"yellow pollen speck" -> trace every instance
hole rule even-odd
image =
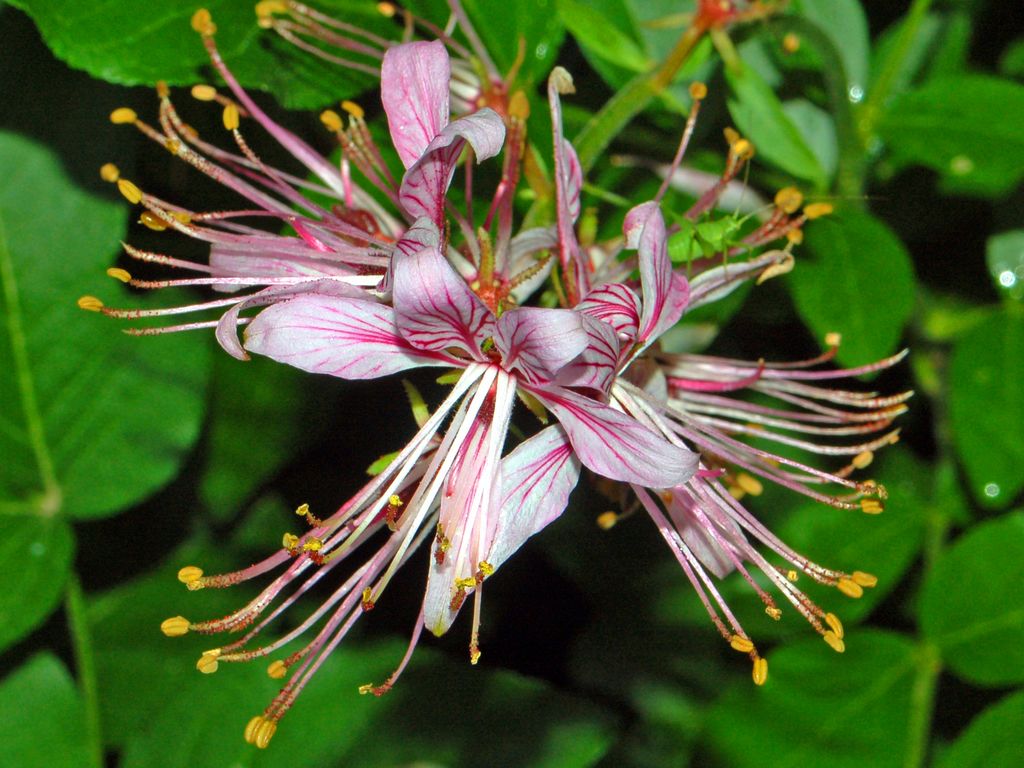
[[[375,606],[375,602],[372,600],[373,595],[371,587],[365,587],[361,597],[361,607],[364,612],[372,610]]]
[[[834,207],[831,203],[823,202],[808,204],[804,209],[804,216],[809,220],[813,220],[833,213]]]
[[[831,630],[824,633],[823,638],[826,642],[831,647],[838,653],[843,653],[845,650],[845,643]]]
[[[143,195],[141,191],[135,184],[128,180],[123,178],[119,178],[116,183],[119,191],[130,203],[137,204],[141,202]]]
[[[791,582],[796,582],[798,579],[798,572],[795,570],[789,570],[786,574],[786,578]]]
[[[748,160],[754,156],[755,152],[754,146],[748,139],[741,138],[731,145],[731,149],[734,154],[741,159]]]
[[[473,666],[477,664],[481,656],[481,651],[476,647],[470,649],[470,662]]]
[[[788,242],[794,245],[800,245],[804,239],[804,231],[798,228],[789,230],[786,234],[786,238]]]
[[[332,132],[340,132],[343,127],[342,119],[334,110],[324,110],[320,115],[321,122]]]
[[[204,652],[195,665],[198,671],[204,674],[212,674],[216,672],[219,666],[218,661],[218,657],[220,653],[219,649],[214,652]]]
[[[403,502],[400,496],[393,494],[389,499],[389,505],[393,507],[399,507],[403,506]]]
[[[393,17],[397,11],[396,7],[393,3],[387,2],[378,2],[376,7],[377,7],[378,12],[388,18]]]
[[[189,631],[190,623],[187,619],[181,616],[176,616],[163,621],[160,626],[161,631],[168,637],[177,637],[185,635]]]
[[[843,578],[838,581],[836,585],[840,592],[852,598],[860,598],[863,594],[863,590],[861,586],[854,581],[846,578]]]
[[[228,131],[233,131],[238,130],[240,118],[237,105],[232,102],[227,104],[224,108],[222,117],[224,126]]]
[[[201,569],[195,566],[188,566],[181,568],[178,572],[177,577],[180,582],[186,584],[196,581],[202,578],[203,572]]]
[[[764,685],[767,679],[768,669],[767,661],[764,657],[759,657],[754,660],[753,666],[752,677],[755,684],[759,686]]]
[[[852,461],[853,466],[859,469],[864,469],[872,463],[873,459],[873,453],[869,450],[865,450],[858,454]]]
[[[309,514],[310,509],[308,504],[304,503],[295,510],[295,514],[299,516],[305,516]]]
[[[765,613],[771,618],[776,621],[780,620],[782,613],[781,609],[775,606],[767,606],[765,609]]]
[[[782,47],[785,52],[789,54],[792,54],[799,50],[801,43],[800,37],[796,34],[791,32],[785,35],[782,40]]]
[[[492,564],[485,560],[481,560],[478,566],[479,570],[486,576],[489,576],[493,574],[495,570],[495,568]]]
[[[860,499],[860,505],[862,512],[873,515],[882,513],[884,510],[884,506],[881,501],[874,499]]]
[[[207,84],[197,84],[191,88],[191,92],[192,97],[200,101],[211,101],[215,99],[217,94],[216,88]]]
[[[359,121],[364,118],[364,111],[356,102],[349,100],[345,100],[339,103],[344,111]]]
[[[255,735],[257,730],[264,720],[263,716],[257,715],[250,719],[247,724],[244,731],[244,740],[248,743],[254,743]]]
[[[840,333],[836,332],[831,332],[826,334],[825,339],[825,344],[829,347],[839,347],[842,341],[842,337]]]
[[[106,270],[107,275],[124,283],[128,283],[132,279],[130,273],[121,268],[111,267]]]
[[[100,176],[102,180],[111,183],[116,182],[120,175],[120,170],[114,163],[107,163],[100,167]]]
[[[742,653],[748,653],[754,649],[754,644],[750,639],[737,635],[733,635],[730,639],[730,646],[735,650]]]
[[[459,578],[455,580],[455,586],[461,589],[465,589],[472,588],[476,586],[476,582],[475,578],[471,577],[467,577],[465,578]]]
[[[877,577],[869,573],[858,571],[854,571],[851,576],[852,580],[861,587],[872,588],[876,586],[878,581]]]
[[[706,98],[708,91],[707,87],[702,81],[693,81],[689,87],[689,93],[691,98],[695,100],[701,100]]]
[[[619,517],[614,511],[606,511],[597,517],[596,522],[599,527],[603,530],[610,530],[618,521]]]
[[[84,310],[98,312],[104,307],[104,303],[96,297],[87,295],[80,297],[77,301],[77,306]]]
[[[776,194],[774,200],[775,205],[786,214],[791,214],[796,212],[800,207],[803,202],[803,194],[795,187],[790,186],[780,189]]]
[[[285,677],[287,673],[287,667],[282,660],[275,660],[268,666],[267,673],[270,678],[275,679],[281,679]]]
[[[367,683],[362,685],[358,687],[358,692],[362,695],[366,695],[372,693],[375,687],[375,685],[371,683]]]
[[[282,545],[285,549],[292,550],[298,546],[299,542],[299,537],[294,534],[286,532],[282,538]]]
[[[752,496],[757,496],[761,494],[763,490],[762,484],[754,477],[744,472],[740,472],[736,478],[736,484],[744,491]]]
[[[191,19],[191,25],[193,29],[205,37],[213,36],[217,30],[216,25],[213,23],[211,14],[207,9],[201,8],[194,13]]]
[[[311,552],[319,552],[323,546],[323,542],[318,538],[312,537],[303,543],[302,548],[304,551]]]
[[[122,107],[114,110],[110,115],[110,121],[115,124],[127,124],[134,123],[137,119],[137,114],[130,108],[126,107]]]
[[[146,209],[140,216],[139,221],[148,228],[154,231],[162,231],[166,230],[168,226],[165,222],[150,211]]]
[[[838,639],[842,639],[844,636],[844,629],[842,623],[836,615],[832,613],[825,613],[825,621],[831,629],[834,634]]]
[[[172,155],[176,156],[180,153],[181,147],[181,143],[176,139],[167,139],[164,144],[165,149]]]

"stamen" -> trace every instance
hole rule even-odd
[[[842,623],[836,615],[832,613],[826,613],[824,617],[825,621],[831,629],[836,637],[841,640],[844,636],[844,629]]]
[[[254,745],[261,750],[267,747],[277,728],[277,721],[259,715],[252,718],[247,725],[244,732],[244,738],[246,742]]]
[[[753,663],[752,679],[756,685],[760,686],[764,685],[767,679],[768,671],[768,667],[767,660],[763,657],[757,657]]]
[[[283,679],[287,673],[287,667],[283,660],[278,659],[274,661],[268,666],[267,673],[270,678],[275,679]]]
[[[165,620],[161,623],[160,628],[164,635],[168,637],[178,637],[187,634],[191,627],[191,623],[185,618],[181,616],[176,616]]]
[[[840,578],[836,585],[838,590],[849,597],[856,599],[862,597],[863,591],[862,586],[850,579],[846,578]]]
[[[192,87],[190,92],[193,98],[205,102],[213,101],[218,96],[217,91],[214,87],[207,84],[197,84]]]
[[[884,512],[884,506],[882,502],[877,499],[866,498],[860,500],[860,506],[863,513],[874,515]]]
[[[343,130],[343,123],[341,118],[334,110],[324,110],[320,115],[321,122],[331,131],[336,133]]]
[[[872,588],[876,586],[878,581],[877,577],[869,573],[858,571],[854,571],[851,576],[853,582],[862,587],[868,588]]]
[[[222,119],[225,128],[230,131],[235,131],[239,128],[240,118],[238,107],[233,103],[229,103],[224,107]]]
[[[823,202],[809,204],[804,208],[803,213],[807,220],[813,220],[833,213],[834,207],[831,203]]]
[[[131,274],[122,268],[112,267],[106,270],[106,274],[111,277],[118,280],[123,283],[129,283],[132,279]]]
[[[100,176],[102,180],[111,183],[113,183],[117,181],[120,175],[120,170],[114,163],[107,163],[100,167]]]
[[[180,582],[186,585],[190,591],[197,591],[205,586],[202,579],[203,575],[203,571],[199,568],[194,566],[186,566],[179,570],[177,577]]]
[[[110,115],[110,121],[115,124],[134,124],[138,119],[135,111],[127,107],[122,107],[114,110]]]
[[[616,525],[619,520],[619,515],[613,511],[606,511],[598,516],[596,520],[597,525],[603,530],[609,530]]]
[[[777,192],[774,199],[775,206],[788,215],[795,213],[800,207],[803,202],[803,195],[796,187],[785,187]]]
[[[219,666],[218,661],[221,651],[222,650],[218,648],[203,652],[196,664],[197,670],[204,674],[212,674],[216,672]]]
[[[823,639],[838,653],[843,653],[845,650],[845,645],[842,639],[839,638],[833,631],[829,630],[823,634]]]
[[[80,297],[77,301],[77,306],[84,310],[96,312],[100,312],[105,306],[101,300],[93,296],[87,295]]]
[[[738,635],[733,635],[730,639],[730,646],[735,650],[741,653],[748,653],[754,650],[754,644],[749,638]]]
[[[116,183],[119,191],[130,203],[137,204],[141,202],[143,198],[143,194],[139,188],[132,182],[123,178],[119,178]]]
[[[194,30],[204,37],[211,37],[217,32],[217,26],[213,23],[211,14],[207,9],[201,8],[194,13],[191,19],[191,25]]]

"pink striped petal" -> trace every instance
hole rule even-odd
[[[440,249],[440,236],[436,226],[428,217],[421,217],[410,226],[395,245],[389,265],[377,288],[380,293],[386,297],[392,293],[394,279],[393,275],[395,258],[400,258],[414,254],[426,248]]]
[[[387,117],[392,140],[406,169],[419,160],[429,145],[442,131],[449,121],[449,99],[450,61],[444,44],[439,41],[424,42],[420,41],[394,46],[385,52],[381,70],[381,98]]]
[[[501,119],[492,109],[484,108],[446,126],[427,146],[418,160],[409,167],[403,178],[399,191],[399,201],[408,215],[413,218],[428,216],[440,229],[444,223],[444,206],[445,196],[462,150],[467,142],[472,146],[478,162],[496,155],[500,150],[504,140],[505,128]]]
[[[527,381],[536,384],[552,380],[557,372],[580,355],[588,344],[588,335],[583,323],[583,316],[570,310],[527,307],[506,311],[497,322],[494,337],[495,345],[502,355],[503,367],[507,370],[515,369],[521,372]]]
[[[641,307],[640,299],[632,289],[621,283],[608,283],[589,292],[583,302],[578,305],[579,310],[610,325],[618,336],[631,342],[636,338],[639,326]]]
[[[608,392],[615,377],[618,369],[620,346],[612,326],[600,320],[581,314],[588,340],[586,347],[580,356],[558,372],[557,379],[558,384],[569,387],[594,389],[603,394]]]
[[[395,261],[393,294],[399,332],[415,349],[439,351],[452,347],[460,348],[476,360],[484,360],[479,346],[494,333],[494,318],[490,311],[472,291],[436,248],[427,248],[417,253],[401,257]]]
[[[556,210],[560,261],[563,271],[572,275],[572,281],[567,287],[571,300],[577,301],[587,292],[589,285],[589,269],[581,252],[574,230],[574,224],[580,213],[580,194],[582,187],[582,169],[572,144],[563,137],[562,114],[560,94],[574,92],[571,76],[562,67],[555,67],[548,80],[548,98],[552,121],[556,192]]]
[[[565,430],[580,461],[591,470],[607,478],[654,488],[672,487],[684,482],[696,472],[698,455],[684,448],[674,445],[631,417],[609,406],[566,389],[552,387],[529,389],[556,417]]]
[[[652,341],[677,322],[685,309],[689,295],[689,288],[685,278],[673,272],[667,251],[667,235],[663,218],[657,202],[651,201],[635,207],[627,213],[624,224],[627,247],[637,248],[643,302],[638,334],[640,342]]]
[[[487,561],[497,568],[519,549],[525,541],[561,515],[578,480],[581,466],[562,428],[554,424],[524,442],[502,460],[502,500],[497,530]]]
[[[323,373],[347,379],[364,379],[377,378],[419,366],[450,366],[458,362],[442,354],[421,351],[411,346],[399,333],[393,309],[374,301],[327,296],[305,295],[270,307],[258,315],[244,332],[246,350],[313,373]]]

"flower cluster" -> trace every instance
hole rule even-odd
[[[764,684],[768,664],[723,600],[714,582],[735,570],[755,589],[773,618],[782,612],[755,570],[838,652],[844,650],[842,623],[809,600],[794,584],[798,571],[853,598],[875,583],[870,573],[837,571],[809,561],[777,539],[740,500],[770,481],[837,508],[880,513],[886,490],[851,476],[897,435],[887,429],[908,398],[831,388],[830,384],[894,365],[900,356],[849,371],[820,368],[834,356],[838,339],[818,358],[792,363],[746,362],[663,350],[659,340],[691,309],[716,301],[747,281],[761,281],[789,271],[804,223],[830,211],[791,188],[781,190],[757,226],[718,252],[675,266],[669,256],[669,239],[709,214],[755,153],[749,141],[731,132],[725,171],[705,184],[694,206],[667,225],[659,195],[625,210],[622,236],[601,242],[579,236],[583,174],[575,149],[563,136],[561,98],[574,90],[569,72],[556,67],[547,83],[554,142],[547,223],[517,228],[516,193],[525,182],[527,98],[495,69],[457,1],[451,14],[471,46],[463,49],[450,30],[416,22],[432,39],[396,43],[369,36],[297,3],[259,3],[259,22],[313,53],[377,74],[392,147],[374,141],[360,106],[345,101],[347,120],[330,110],[320,116],[341,147],[337,165],[270,118],[239,84],[218,53],[212,17],[202,10],[192,19],[229,93],[202,84],[191,91],[198,100],[218,102],[236,147],[229,152],[202,138],[180,118],[167,88],[161,87],[158,125],[147,124],[128,108],[113,112],[114,123],[128,123],[246,201],[238,210],[198,211],[152,196],[107,165],[101,173],[142,210],[141,221],[154,230],[172,229],[210,245],[207,264],[125,246],[130,257],[198,273],[180,280],[145,281],[115,267],[109,274],[137,287],[210,286],[224,297],[159,311],[109,308],[95,297],[82,297],[79,306],[129,320],[204,312],[206,320],[129,330],[140,335],[213,327],[224,350],[240,359],[257,354],[306,371],[346,379],[375,379],[422,367],[441,368],[451,389],[431,413],[411,388],[419,430],[364,487],[326,518],[298,508],[310,528],[301,535],[287,533],[275,554],[243,570],[212,576],[191,565],[178,573],[189,589],[224,587],[276,573],[254,600],[226,617],[210,621],[166,620],[165,635],[241,633],[237,639],[205,652],[196,666],[208,674],[222,663],[270,657],[269,676],[289,680],[267,709],[248,723],[245,740],[266,748],[281,717],[354,624],[381,601],[395,573],[422,549],[430,550],[424,595],[406,655],[387,681],[361,689],[380,696],[392,686],[408,662],[424,628],[442,635],[471,599],[470,661],[478,662],[483,586],[522,544],[562,514],[583,470],[621,485],[624,507],[645,510],[666,540],[725,641],[752,660],[754,682]],[[264,163],[240,132],[243,119],[255,122],[309,173],[289,172]],[[303,596],[328,577],[339,585],[280,636],[263,637],[279,616],[300,611]],[[832,472],[794,460],[763,446],[773,442],[849,462]],[[518,402],[537,416],[539,431],[512,447],[509,422]],[[486,197],[474,179],[474,166],[501,156],[496,183]],[[706,88],[693,84],[694,106],[669,176],[678,168]],[[462,210],[448,195],[460,167],[467,185]],[[359,54],[372,65],[341,58],[324,44]],[[405,171],[396,179],[386,159],[393,150]],[[554,302],[529,304],[543,285]],[[620,516],[608,512],[598,523],[610,529]],[[785,247],[756,253],[777,240]]]

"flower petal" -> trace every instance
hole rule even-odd
[[[442,131],[449,121],[450,61],[444,44],[439,41],[424,42],[418,41],[390,47],[385,53],[381,68],[381,98],[387,117],[392,140],[406,169],[419,161],[428,146]]]
[[[608,283],[589,292],[584,300],[577,307],[581,312],[609,324],[619,337],[630,342],[635,340],[638,332],[641,309],[640,299],[632,289],[621,283]]]
[[[420,217],[404,232],[394,247],[391,260],[385,273],[377,287],[377,291],[387,298],[393,290],[394,274],[394,260],[409,256],[426,248],[440,249],[440,236],[436,225],[427,217]]]
[[[557,425],[551,425],[523,443],[502,460],[502,499],[497,531],[487,560],[496,569],[521,547],[525,541],[561,515],[578,480],[581,468],[563,429]]]
[[[505,127],[499,116],[489,108],[484,108],[446,126],[427,146],[420,157],[408,169],[403,178],[399,191],[399,200],[403,208],[410,217],[428,216],[440,229],[444,223],[444,199],[459,157],[466,142],[472,146],[478,162],[494,156],[500,151],[505,135]]]
[[[551,380],[558,371],[579,356],[588,345],[588,335],[583,323],[583,316],[571,310],[527,307],[506,311],[497,322],[494,337],[496,347],[502,353],[503,367],[507,370],[515,368],[521,372],[527,380],[535,384]]]
[[[440,353],[424,352],[413,347],[399,334],[394,310],[375,301],[338,297],[305,295],[270,307],[258,315],[244,332],[246,350],[310,372],[327,374],[347,379],[364,379],[375,378],[420,366],[450,366],[458,362]]]
[[[565,389],[553,388],[530,388],[531,392],[555,415],[566,432],[580,461],[591,470],[607,478],[657,488],[672,487],[684,482],[696,472],[698,455],[686,449],[670,443],[636,420],[609,406]]]
[[[572,78],[563,67],[556,67],[548,78],[548,96],[552,122],[555,172],[557,225],[559,240],[559,257],[563,271],[572,278],[567,287],[570,299],[574,303],[587,293],[589,285],[589,270],[579,246],[573,226],[580,213],[580,194],[582,187],[582,169],[577,155],[571,143],[563,138],[562,115],[560,94],[574,93]]]
[[[416,253],[402,257],[395,262],[393,291],[398,327],[402,335],[413,347],[423,350],[437,351],[456,346],[468,353],[473,359],[483,360],[480,345],[494,333],[494,319],[490,311],[454,270],[437,248],[427,248]]]
[[[605,394],[609,391],[618,369],[620,346],[614,330],[610,325],[602,321],[581,313],[581,317],[587,336],[587,344],[582,354],[558,372],[557,381],[562,386],[591,388]]]
[[[638,334],[638,339],[642,342],[652,341],[677,322],[685,309],[689,294],[689,288],[685,278],[673,272],[667,251],[667,235],[663,218],[657,202],[651,201],[635,207],[627,213],[624,224],[627,246],[637,248],[643,302]]]

